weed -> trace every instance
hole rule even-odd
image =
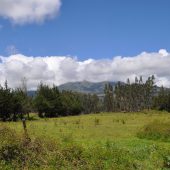
[[[124,119],[121,120],[122,124],[125,124],[126,123]]]
[[[100,119],[99,118],[95,118],[94,120],[95,126],[100,125]]]
[[[58,127],[56,126],[58,126],[58,122],[56,121],[54,121],[54,126]]]
[[[166,168],[170,168],[170,156],[165,156],[164,161],[164,167]]]
[[[152,121],[154,122],[147,124],[149,125],[145,125],[143,129],[138,132],[137,135],[139,138],[143,138],[155,140],[170,141],[170,122],[164,122],[156,121]]]
[[[118,119],[116,119],[116,121],[118,124],[120,120]]]
[[[65,125],[67,125],[67,121],[63,120],[62,123]]]
[[[73,134],[71,133],[64,134],[64,132],[61,136],[62,142],[66,143],[70,143],[73,142]]]
[[[79,119],[75,121],[75,124],[78,125],[81,123],[81,120]]]

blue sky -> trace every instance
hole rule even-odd
[[[8,19],[0,18],[0,55],[8,55],[8,52],[7,48],[14,45],[20,53],[30,56],[49,56],[53,55],[62,56],[68,55],[77,56],[79,60],[84,60],[88,58],[92,58],[96,59],[103,58],[111,58],[118,55],[125,56],[134,56],[144,51],[151,52],[157,51],[162,48],[164,48],[170,51],[170,0],[142,0],[140,1],[134,0],[62,0],[62,4],[58,16],[52,19],[45,20],[44,23],[39,24],[35,23],[25,23],[24,25],[14,24]]]
[[[26,77],[28,85],[28,89],[35,89],[40,81],[50,85],[54,84],[59,85],[67,82],[80,81],[86,80],[95,82],[104,81],[125,81],[128,77],[132,81],[138,76],[143,76],[145,80],[151,75],[156,75],[156,85],[170,87],[170,74],[169,70],[170,60],[170,0],[41,0],[0,0],[0,85],[7,79],[10,86],[14,88],[20,86],[20,80]]]

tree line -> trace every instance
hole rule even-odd
[[[11,120],[16,121],[17,119],[21,119],[26,116],[29,120],[29,113],[34,112],[38,113],[39,117],[53,117],[74,115],[94,113],[104,112],[136,112],[141,111],[145,109],[152,109],[165,110],[170,111],[170,91],[162,87],[158,91],[158,87],[155,86],[155,80],[154,76],[150,76],[144,83],[142,76],[137,79],[137,76],[132,84],[128,78],[126,83],[118,82],[115,87],[108,83],[105,85],[103,98],[99,98],[96,94],[85,94],[76,92],[68,91],[59,91],[56,86],[50,87],[47,85],[41,83],[37,88],[35,96],[30,96],[27,94],[27,90],[25,82],[23,82],[21,88],[12,89],[8,87],[7,80],[4,84],[4,86],[0,86],[0,120],[6,121]]]
[[[106,84],[105,87],[105,95],[104,102],[105,110],[111,112],[118,111],[131,112],[135,112],[140,111],[146,109],[151,109],[153,102],[154,95],[156,92],[156,87],[154,81],[155,80],[154,76],[150,76],[144,83],[141,75],[140,78],[136,77],[134,83],[130,83],[130,81],[131,80],[127,79],[127,83],[118,82],[114,90],[113,88],[110,84]]]
[[[38,113],[39,117],[56,117],[61,116],[78,115],[84,113],[82,114],[96,113],[100,111],[101,104],[99,99],[97,95],[95,94],[86,94],[69,91],[64,91],[60,92],[56,86],[50,87],[47,85],[40,83],[40,84],[37,89],[35,96],[32,96],[32,97],[28,95],[25,86],[20,88],[14,89],[9,88],[8,85],[7,80],[3,86],[0,85],[0,120],[7,121],[21,119],[26,116],[29,120],[29,114],[30,112],[34,112]]]
[[[169,89],[162,87],[160,88],[155,85],[155,78],[152,74],[144,83],[142,76],[138,77],[136,77],[134,82],[130,84],[130,80],[128,78],[126,83],[118,82],[114,88],[109,83],[105,85],[105,91],[104,89],[105,94],[104,101],[104,110],[108,112],[121,112],[119,111],[126,112],[136,112],[144,110],[148,110],[152,109],[159,110],[164,110],[170,112],[170,89]]]
[[[163,87],[161,87],[157,96],[155,96],[153,100],[154,100],[153,104],[153,108],[157,109],[158,110],[162,110],[160,111],[164,110],[170,112],[170,90]]]

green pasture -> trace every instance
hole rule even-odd
[[[143,111],[145,112],[133,113],[106,113],[94,114],[47,119],[41,119],[36,116],[36,114],[31,114],[32,121],[26,121],[28,135],[32,140],[38,137],[41,139],[49,141],[55,141],[60,149],[69,148],[72,146],[76,146],[81,148],[83,153],[78,159],[83,159],[86,163],[82,162],[76,165],[70,160],[66,163],[60,162],[61,166],[56,168],[56,161],[54,167],[54,162],[52,155],[57,153],[56,152],[49,156],[50,159],[46,165],[39,165],[34,169],[89,169],[112,169],[141,169],[145,170],[166,169],[170,169],[170,142],[159,139],[155,140],[146,138],[145,137],[141,138],[137,134],[145,128],[148,124],[152,124],[154,122],[170,122],[170,114],[166,112],[150,111]],[[6,126],[13,130],[17,134],[23,134],[24,132],[22,125],[22,122],[1,122],[0,127]],[[7,166],[1,165],[0,167],[10,169],[9,162]],[[166,132],[170,135],[170,131]],[[65,159],[67,159],[67,155]]]

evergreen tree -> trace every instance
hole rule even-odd
[[[61,97],[59,91],[57,87],[53,86],[53,88],[51,88],[47,85],[44,85],[41,83],[38,88],[36,96],[34,100],[34,104],[37,109],[38,112],[40,117],[55,117],[61,115],[62,110],[62,106]]]
[[[109,83],[105,85],[105,89],[104,90],[105,96],[104,100],[106,111],[110,112],[113,111],[113,88],[111,84]]]

